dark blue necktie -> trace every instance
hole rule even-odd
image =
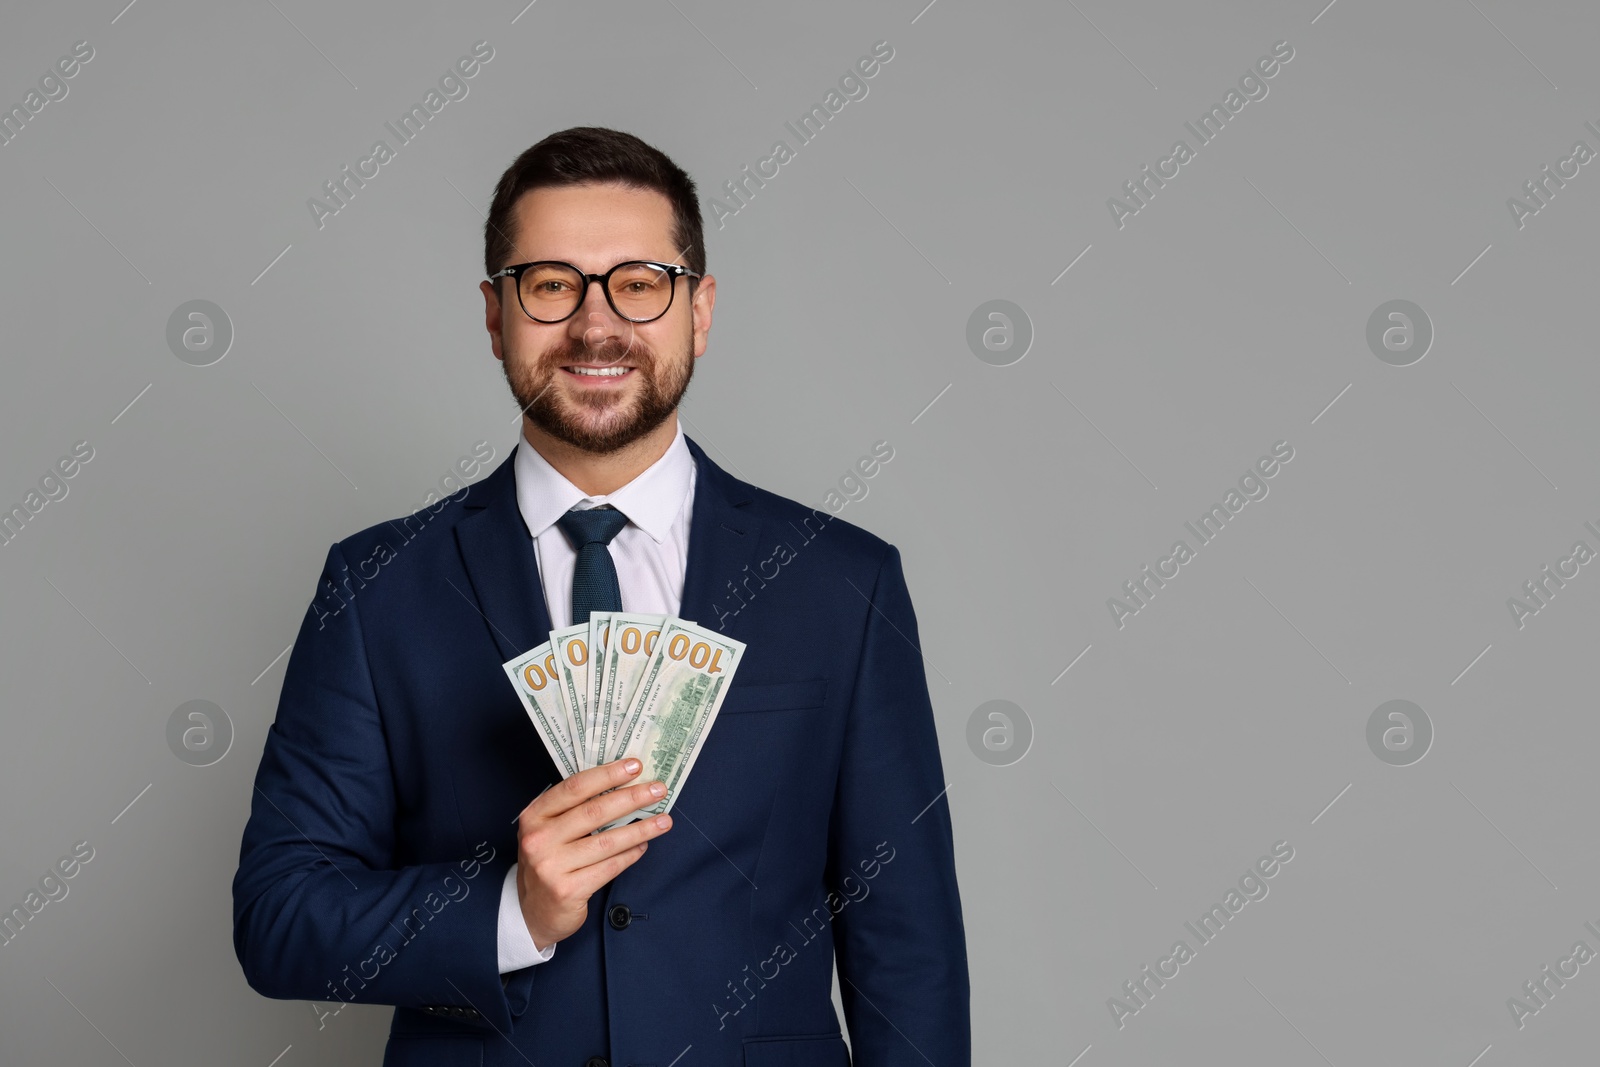
[[[628,522],[626,515],[609,505],[603,505],[594,509],[568,511],[556,522],[577,553],[573,577],[571,625],[587,623],[592,611],[621,611],[622,605],[616,569],[607,545]]]

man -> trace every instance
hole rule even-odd
[[[675,412],[707,343],[714,301],[693,180],[655,148],[618,131],[578,127],[550,136],[524,153],[500,179],[486,225],[486,328],[525,419],[517,449],[490,476],[415,516],[379,525],[333,545],[296,643],[261,763],[234,888],[235,948],[251,987],[269,997],[395,1004],[385,1065],[833,1065],[962,1067],[970,1062],[967,965],[943,775],[913,613],[897,549],[860,528],[732,478],[679,430]],[[638,761],[617,761],[561,778],[499,665],[596,609],[680,615],[746,643],[745,657],[671,815],[591,832],[659,797],[662,783],[638,781]],[[835,958],[852,1048],[847,1052],[830,995]]]

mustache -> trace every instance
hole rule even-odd
[[[636,340],[625,343],[614,338],[601,345],[592,346],[580,341],[569,340],[561,347],[551,352],[544,361],[553,369],[561,366],[580,365],[606,366],[616,364],[631,356],[635,357],[634,362],[646,367],[653,365],[654,357],[647,347]]]

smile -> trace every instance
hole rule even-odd
[[[616,366],[604,367],[572,366],[561,368],[567,372],[576,376],[588,378],[599,378],[618,379],[624,377],[631,372],[634,368]]]

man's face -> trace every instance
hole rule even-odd
[[[509,384],[526,418],[547,434],[579,449],[598,454],[613,452],[653,432],[675,412],[692,376],[694,360],[704,353],[714,300],[715,280],[708,276],[698,282],[691,300],[689,278],[677,278],[671,307],[659,320],[634,324],[613,312],[599,283],[591,283],[579,311],[562,323],[535,322],[522,310],[512,278],[484,281],[487,325]],[[637,259],[681,265],[681,251],[672,244],[672,205],[664,194],[607,183],[540,189],[524,194],[515,205],[509,237],[513,245],[512,263],[548,260],[566,261],[586,273],[602,274],[618,263]],[[623,368],[621,375],[598,376],[583,371]]]

